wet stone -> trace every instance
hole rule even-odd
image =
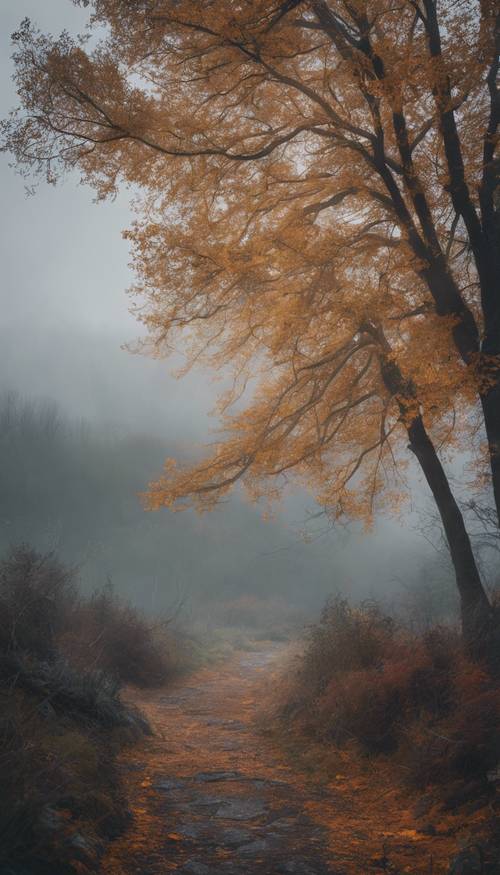
[[[242,845],[249,844],[252,838],[251,833],[243,829],[233,828],[226,828],[219,833],[219,844],[230,847],[235,847]]]
[[[204,783],[219,782],[238,779],[241,775],[238,771],[227,771],[200,772],[193,775],[193,780]]]
[[[296,823],[290,818],[281,818],[272,822],[273,830],[288,830],[293,827],[296,827]]]
[[[481,850],[477,847],[470,847],[462,851],[454,860],[449,870],[449,875],[480,875],[483,871],[483,867]]]
[[[257,839],[249,843],[239,847],[237,853],[241,856],[249,857],[256,856],[267,853],[271,850],[269,841],[265,839]]]
[[[201,792],[193,792],[188,804],[201,807],[212,806],[218,806],[229,801],[231,797],[210,795],[205,794]]]
[[[258,800],[246,799],[230,799],[222,802],[217,811],[215,816],[233,820],[244,820],[257,818],[264,814],[266,807],[264,803]]]
[[[184,789],[186,782],[184,779],[167,779],[159,781],[152,785],[154,789],[166,792]]]
[[[326,871],[323,869],[321,870],[314,868],[307,862],[298,860],[291,860],[277,866],[277,870],[279,873],[283,873],[283,875],[322,875]]]
[[[198,794],[181,806],[183,811],[205,816],[218,815],[218,812],[221,806],[228,804],[228,799],[225,797],[207,796],[200,794]]]
[[[294,806],[280,806],[279,808],[275,808],[271,816],[271,820],[273,827],[279,822],[293,820],[294,827],[298,826],[307,828],[309,832],[311,826],[309,818],[301,812],[301,810]]]
[[[185,824],[181,824],[176,827],[176,832],[177,832],[184,837],[194,839],[198,839],[205,836],[206,832],[206,825],[202,823],[198,823],[194,821]]]
[[[181,872],[191,875],[209,875],[211,869],[207,865],[199,861],[193,860],[187,862],[182,868]]]
[[[136,762],[138,763],[129,762],[125,762],[121,764],[121,768],[127,771],[132,772],[136,772],[143,771],[145,767],[144,763]]]

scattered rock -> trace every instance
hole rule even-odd
[[[166,779],[164,780],[158,781],[153,784],[153,789],[167,792],[169,791],[183,789],[186,784],[186,779]]]
[[[431,823],[427,823],[419,827],[418,832],[424,835],[431,836],[435,836],[437,833],[436,827]]]
[[[242,731],[248,728],[245,724],[238,720],[226,720],[224,723],[224,727],[230,729],[234,731]]]
[[[198,839],[204,836],[206,832],[206,824],[194,821],[187,823],[178,825],[176,828],[177,832],[184,837],[195,839]]]
[[[136,762],[124,762],[119,765],[123,769],[130,772],[136,772],[143,771],[145,767],[144,763]]]
[[[488,782],[493,783],[500,783],[500,762],[495,768],[487,772],[487,778]]]
[[[219,839],[220,844],[231,847],[236,847],[240,845],[244,845],[250,843],[252,837],[250,833],[243,829],[233,828],[229,827],[221,831]]]
[[[232,797],[228,796],[220,796],[210,795],[200,792],[194,792],[190,800],[191,804],[198,806],[203,808],[207,806],[219,806],[227,802],[232,801]]]
[[[413,816],[417,819],[419,819],[426,816],[429,812],[432,807],[433,803],[432,797],[428,795],[423,795],[418,801],[414,807],[413,812]]]
[[[79,833],[74,833],[70,839],[70,844],[80,859],[84,861],[93,860],[103,849],[93,841]]]
[[[44,830],[51,831],[58,831],[62,829],[64,822],[64,818],[61,812],[60,812],[48,805],[46,805],[42,811],[39,818],[39,825]]]
[[[384,852],[382,856],[377,856],[379,855],[373,856],[370,860],[370,866],[375,869],[387,871],[388,867],[390,861],[389,860]]]
[[[484,796],[487,786],[484,780],[475,780],[464,784],[458,783],[451,794],[446,799],[446,809],[453,810],[466,803],[474,801]]]
[[[227,741],[220,745],[220,750],[225,751],[233,751],[240,750],[242,746],[241,742],[237,741]]]
[[[56,712],[52,705],[45,699],[39,704],[37,709],[41,716],[48,720],[56,718]]]
[[[449,870],[449,875],[480,875],[483,871],[483,856],[480,847],[469,847],[460,852],[453,861]]]
[[[280,817],[279,819],[272,821],[272,826],[273,830],[288,830],[293,827],[295,828],[296,824],[292,818]]]
[[[312,868],[308,862],[297,860],[292,860],[278,865],[277,870],[280,873],[286,873],[286,875],[319,875],[318,870]]]
[[[236,779],[240,777],[240,773],[236,771],[215,771],[213,772],[199,772],[193,776],[193,780],[196,781],[206,783],[227,781]]]
[[[219,809],[222,805],[227,804],[231,801],[231,797],[205,795],[200,793],[196,793],[187,802],[180,807],[184,812],[190,812],[194,814],[199,814],[204,817],[211,816],[217,813]]]
[[[307,829],[310,834],[312,827],[310,820],[296,807],[288,806],[283,806],[274,810],[271,816],[271,821],[274,829],[278,823],[285,822],[292,818],[294,828],[303,827]]]
[[[265,812],[266,808],[265,804],[261,800],[243,799],[237,799],[224,800],[217,810],[216,815],[218,817],[234,820],[250,820],[259,817]]]
[[[269,852],[270,848],[269,840],[261,839],[257,839],[249,843],[238,848],[238,854],[241,856],[257,856]]]
[[[189,873],[189,875],[209,875],[210,869],[207,865],[201,862],[194,860],[187,862],[183,867],[181,872],[185,873]]]

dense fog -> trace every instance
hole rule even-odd
[[[284,596],[301,607],[317,608],[329,593],[352,591],[356,596],[380,595],[401,588],[401,581],[415,580],[422,574],[421,563],[437,561],[423,549],[416,534],[399,529],[397,546],[384,550],[396,527],[368,537],[361,531],[333,530],[324,519],[309,521],[312,502],[300,495],[292,496],[275,518],[265,522],[260,509],[236,497],[212,513],[201,516],[195,513],[145,512],[140,497],[150,478],[158,473],[166,455],[183,454],[183,444],[143,433],[128,433],[82,420],[72,420],[54,403],[26,399],[10,391],[0,398],[0,543],[3,548],[25,541],[44,551],[53,551],[78,567],[87,589],[97,588],[110,579],[116,588],[146,610],[163,612],[181,601],[188,608],[193,601],[231,599],[242,593],[263,597]]]

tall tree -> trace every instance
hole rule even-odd
[[[156,353],[168,351],[181,334],[194,361],[204,357],[214,367],[234,366],[234,388],[220,402],[225,434],[208,460],[180,472],[171,463],[150,491],[151,507],[188,501],[209,507],[241,478],[252,495],[276,495],[292,470],[316,490],[318,500],[336,515],[369,515],[384,501],[395,501],[402,458],[409,443],[437,502],[455,568],[466,629],[477,631],[491,613],[464,522],[436,449],[471,441],[482,414],[492,490],[500,509],[500,229],[496,149],[500,102],[497,86],[499,23],[494,0],[403,0],[395,5],[389,0],[211,0],[83,0],[92,7],[94,32],[105,34],[94,51],[64,35],[54,41],[24,23],[16,37],[15,68],[22,109],[4,124],[4,142],[26,171],[42,171],[53,181],[62,170],[77,167],[103,198],[114,193],[123,181],[141,189],[137,221],[131,232],[139,280],[137,310]]]

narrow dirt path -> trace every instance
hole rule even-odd
[[[333,786],[296,768],[279,747],[254,725],[263,687],[268,689],[273,667],[282,652],[278,647],[265,652],[238,654],[229,664],[201,671],[180,686],[168,692],[142,694],[134,700],[147,713],[156,734],[141,747],[128,751],[121,763],[134,818],[130,831],[110,847],[101,871],[107,875],[157,875],[171,871],[192,875],[337,875],[372,872],[442,873],[450,851],[450,837],[434,833],[430,847],[428,837],[414,830],[411,812],[393,792],[368,777],[337,775]]]

